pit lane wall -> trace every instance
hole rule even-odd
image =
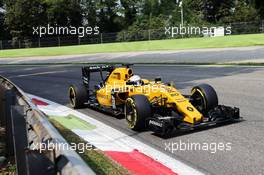
[[[82,175],[83,174],[95,175],[94,171],[87,165],[75,151],[62,149],[50,149],[50,148],[40,152],[36,147],[36,145],[41,145],[43,146],[48,143],[52,143],[56,145],[63,144],[68,144],[65,140],[49,122],[44,113],[40,111],[31,101],[31,100],[25,93],[9,80],[7,78],[0,76],[0,126],[5,128],[5,142],[6,140],[5,151],[6,157],[10,158],[14,157],[16,162],[16,168],[17,174],[46,174],[46,175],[59,173],[60,174]]]

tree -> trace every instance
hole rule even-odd
[[[93,26],[97,25],[97,18],[96,15],[97,17],[96,9],[97,11],[96,6],[96,2],[93,0],[82,0],[81,5],[83,17],[83,24],[86,25]]]
[[[203,1],[201,0],[195,0],[197,1],[189,0],[184,0],[182,6],[183,4],[184,21],[185,25],[189,24],[194,25],[200,25],[206,23],[206,21],[202,19],[204,19],[202,8]],[[175,7],[171,13],[170,25],[179,25],[181,22],[181,12],[180,14],[181,9],[179,6],[179,4],[174,4],[173,6]]]
[[[7,0],[5,1],[6,5],[6,9],[5,22],[11,34],[14,39],[22,39],[29,38],[33,36],[33,27],[37,27],[38,26],[43,25],[47,22],[46,13],[46,6],[44,1],[40,0],[17,0],[15,1],[11,0]]]
[[[98,23],[101,32],[117,32],[121,30],[122,28],[122,22],[123,18],[116,12],[119,12],[120,11],[118,1],[114,0],[100,0],[97,5],[98,7],[98,11],[97,15],[98,19]]]
[[[262,0],[254,0],[255,7],[258,11],[260,16],[261,16],[262,20],[264,17],[264,1]]]
[[[4,20],[13,37],[18,39],[31,38],[33,32],[32,27],[43,26],[50,24],[64,27],[69,26],[73,26],[77,27],[82,25],[95,26],[99,26],[101,32],[108,33],[110,32],[131,31],[131,33],[139,33],[139,30],[159,29],[165,26],[178,26],[181,22],[181,8],[176,4],[176,0],[0,0],[0,7],[5,7],[7,11],[6,15],[0,14],[0,37],[7,36],[4,32],[5,27],[3,23]],[[264,0],[183,0],[184,21],[185,25],[213,25],[233,22],[248,21],[264,18]]]
[[[77,27],[81,25],[82,23],[82,11],[81,4],[80,0],[46,0],[47,6],[47,14],[49,23],[55,25],[55,24],[59,26],[73,26]]]
[[[0,12],[0,39],[1,41],[4,37],[5,33],[5,30],[4,27],[5,29],[4,24],[4,14]],[[4,5],[2,0],[0,0],[0,9],[3,9],[3,5]]]
[[[118,33],[118,40],[122,41],[124,40],[128,41],[139,40],[139,39],[144,40],[149,39],[149,32],[152,32],[152,29],[164,29],[165,25],[165,21],[163,16],[161,15],[158,17],[152,17],[151,20],[147,19],[143,17],[137,19],[127,30]],[[158,37],[164,37],[164,34],[163,30],[157,33],[157,38]],[[124,33],[125,31],[125,35],[124,37]],[[162,36],[158,36],[158,35],[160,35]]]
[[[175,10],[176,9],[178,8],[178,4],[176,4],[176,0],[162,0],[158,1],[160,2],[159,6],[160,10],[159,9],[160,13],[157,15],[163,14],[165,16],[170,16]],[[185,2],[184,0],[183,2]]]
[[[137,16],[137,9],[138,1],[134,0],[120,0],[121,6],[122,6],[124,10],[123,9],[124,23],[123,21],[124,28],[126,28],[131,25],[132,25],[135,20]]]
[[[203,13],[204,17],[205,20],[210,23],[216,23],[220,21],[221,21],[221,19],[229,16],[232,15],[232,10],[235,6],[235,1],[233,0],[203,0],[201,4],[201,9]]]
[[[253,6],[253,4],[251,4],[248,2],[242,0],[237,2],[235,7],[234,10],[233,14],[227,18],[228,20],[225,19],[227,23],[228,22],[249,22],[258,21],[260,19],[257,11]]]
[[[158,16],[160,13],[161,8],[160,7],[160,1],[158,0],[145,0],[142,5],[142,11],[144,16],[146,16],[151,19],[154,16]]]

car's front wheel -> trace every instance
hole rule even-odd
[[[217,105],[218,107],[218,97],[216,92],[213,87],[207,84],[203,84],[196,86],[192,89],[191,94],[192,103],[200,112],[205,113],[206,113],[212,109],[214,109]]]
[[[128,127],[136,131],[144,130],[146,126],[146,119],[150,117],[151,117],[151,106],[149,101],[147,97],[143,95],[134,95],[126,99],[125,106],[125,111],[124,109],[125,114],[125,117],[128,124]]]

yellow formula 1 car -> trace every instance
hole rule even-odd
[[[80,108],[86,106],[92,107],[106,112],[110,112],[115,115],[124,115],[129,127],[130,128],[137,131],[148,129],[163,135],[171,133],[173,130],[178,129],[194,128],[202,126],[214,125],[220,123],[230,121],[236,121],[240,119],[239,108],[218,105],[218,98],[216,92],[210,85],[204,84],[199,85],[192,88],[190,95],[183,95],[170,83],[163,83],[160,77],[153,80],[141,79],[139,75],[135,75],[130,65],[125,65],[118,67],[110,65],[102,65],[100,66],[90,66],[82,68],[83,84],[81,85],[71,85],[69,88],[69,93],[70,103],[73,108]],[[100,73],[101,82],[95,84],[93,88],[90,82],[92,75],[96,72]],[[103,75],[105,71],[107,74],[105,79]]]

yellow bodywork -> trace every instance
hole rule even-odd
[[[112,94],[115,93],[116,105],[124,104],[126,99],[131,96],[137,94],[143,94],[148,97],[149,101],[151,102],[159,98],[167,98],[165,105],[169,108],[173,108],[180,112],[184,117],[184,121],[188,123],[195,124],[193,123],[202,122],[203,116],[177,89],[171,86],[166,85],[160,82],[151,81],[143,79],[144,84],[140,86],[128,85],[127,86],[127,82],[133,74],[132,69],[128,68],[124,68],[120,67],[122,68],[117,68],[113,70],[106,81],[105,86],[96,92],[96,97],[99,103],[104,106],[111,107],[112,105]],[[158,105],[164,105],[163,103]]]

